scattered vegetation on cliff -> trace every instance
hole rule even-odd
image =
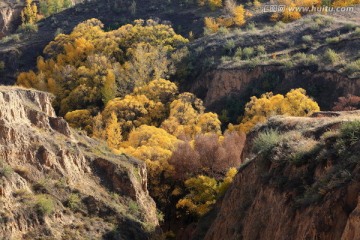
[[[286,120],[274,118],[268,123],[266,128],[261,131],[254,140],[253,151],[262,155],[258,162],[259,168],[259,172],[264,178],[265,182],[278,188],[282,191],[291,190],[295,194],[292,198],[294,207],[298,208],[303,207],[320,202],[326,194],[342,186],[350,181],[354,176],[359,158],[357,149],[360,138],[360,125],[358,120],[350,115],[348,119],[346,117],[337,119],[332,122],[331,119],[325,124],[315,118],[304,120],[304,122],[295,118]],[[309,132],[309,126],[312,126],[313,131],[322,133],[318,139],[306,137]],[[331,127],[331,130],[322,129],[326,127]],[[276,126],[283,130],[275,130]],[[290,168],[292,173],[288,175]],[[331,166],[326,168],[323,166]]]

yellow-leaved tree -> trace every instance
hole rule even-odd
[[[92,134],[93,126],[93,121],[92,116],[90,111],[86,109],[80,109],[82,110],[77,110],[69,112],[64,116],[65,120],[68,122],[71,127],[76,128],[83,130],[84,130],[90,135]]]
[[[233,13],[233,20],[235,24],[235,25],[240,26],[244,25],[246,21],[245,20],[245,14],[246,12],[243,6],[244,5],[238,5],[240,6],[236,6],[233,10],[232,15]]]
[[[217,9],[218,8],[222,7],[222,0],[208,0],[208,4],[211,10],[213,11]]]
[[[216,33],[219,29],[220,27],[224,27],[226,28],[234,26],[240,26],[244,25],[246,21],[246,17],[250,16],[250,12],[245,10],[244,6],[242,5],[237,5],[235,1],[233,0],[227,0],[225,3],[225,14],[221,16],[216,18],[210,17],[206,17],[204,18],[205,30],[206,33]]]
[[[25,7],[21,12],[21,17],[23,25],[24,24],[35,24],[37,20],[37,14],[38,12],[36,3],[32,3],[34,2],[31,0],[26,0],[25,3],[26,6]]]
[[[165,129],[169,133],[178,137],[183,136],[187,136],[192,138],[198,134],[207,132],[210,133],[210,132],[219,134],[221,133],[220,128],[221,123],[218,118],[217,114],[213,113],[204,113],[204,109],[203,102],[194,95],[190,93],[181,93],[170,105],[170,112],[169,116],[166,120],[162,122],[161,127]]]
[[[179,200],[176,206],[178,208],[184,208],[188,214],[192,214],[196,216],[202,216],[208,212],[215,203],[218,197],[222,195],[229,186],[237,172],[236,168],[230,168],[222,180],[218,181],[214,178],[202,175],[195,177],[189,179],[185,181],[185,185],[188,193],[185,197]]]
[[[165,109],[164,105],[160,102],[156,102],[149,99],[144,95],[127,95],[123,98],[115,98],[108,102],[102,114],[104,119],[108,119],[112,113],[115,113],[119,122],[124,139],[126,139],[131,130],[145,124],[146,125],[153,125],[158,126],[165,117],[164,114]]]
[[[106,135],[107,145],[111,148],[117,149],[120,148],[122,139],[121,128],[116,115],[114,112],[112,112],[109,119],[107,120],[106,125]]]
[[[259,98],[252,96],[250,102],[246,103],[245,112],[242,122],[237,127],[240,131],[247,132],[254,128],[256,124],[265,122],[269,117],[276,115],[303,116],[307,116],[311,114],[320,110],[318,104],[306,95],[306,90],[299,88],[298,89],[294,89],[289,92],[284,96],[280,94],[274,95],[270,92],[264,94]]]
[[[174,168],[170,165],[168,161],[180,140],[179,140],[174,136],[168,133],[164,130],[153,126],[142,125],[130,132],[128,140],[121,144],[122,148],[119,149],[120,152],[126,153],[144,161],[145,161],[148,169],[149,179],[149,189],[152,196],[156,199],[158,203],[164,204],[168,202],[168,196],[170,195],[171,185],[171,176],[173,175]]]

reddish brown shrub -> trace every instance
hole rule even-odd
[[[240,136],[237,132],[225,133],[223,140],[219,140],[218,135],[214,134],[199,135],[195,137],[194,144],[194,148],[191,147],[188,141],[178,145],[177,149],[174,151],[169,163],[175,167],[175,177],[178,179],[184,180],[195,175],[202,174],[213,177],[218,178],[222,177],[230,167],[238,167],[241,163],[241,155],[246,139],[246,135],[242,133]]]
[[[335,103],[335,105],[332,110],[335,111],[348,111],[355,110],[360,108],[360,97],[354,95],[348,94],[347,96],[338,98],[338,102]]]

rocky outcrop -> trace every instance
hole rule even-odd
[[[20,15],[22,10],[24,6],[25,1],[21,0],[22,1],[11,0],[7,0],[5,1],[1,1],[0,4],[0,39],[4,36],[15,31],[21,22],[21,18]]]
[[[359,239],[359,203],[360,189],[359,140],[353,139],[351,144],[341,145],[342,138],[338,131],[340,125],[345,122],[356,120],[360,120],[360,111],[346,113],[338,113],[338,116],[320,115],[310,118],[276,117],[250,134],[247,150],[244,157],[247,161],[240,169],[232,185],[221,200],[217,204],[214,210],[202,219],[195,230],[189,229],[192,233],[190,239],[205,239],[209,240],[226,239],[324,239]],[[281,141],[269,152],[256,154],[249,150],[256,135],[267,129],[277,129],[286,140]]]
[[[54,239],[86,239],[90,237],[97,239],[147,239],[158,225],[155,203],[149,195],[147,188],[147,175],[145,163],[124,155],[114,155],[105,145],[71,129],[63,118],[57,118],[51,104],[51,95],[43,92],[13,87],[0,87],[0,235],[5,239],[34,239],[34,236],[41,237],[50,237]]]

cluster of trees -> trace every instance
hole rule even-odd
[[[38,18],[38,9],[36,4],[31,0],[26,0],[24,9],[21,12],[21,16],[22,24],[19,29],[25,29],[32,26],[37,22]]]
[[[297,116],[304,116],[319,110],[317,104],[310,99],[302,89],[292,90],[284,96],[267,93],[258,98],[253,96],[246,106],[245,115],[241,124],[236,126],[230,125],[226,132],[221,132],[221,123],[217,114],[205,111],[202,101],[193,94],[188,92],[180,93],[177,85],[167,79],[176,71],[175,66],[188,52],[185,46],[188,40],[176,34],[170,26],[159,24],[151,20],[146,21],[140,20],[111,31],[104,31],[102,23],[96,19],[91,19],[78,25],[69,35],[61,34],[45,47],[44,52],[45,57],[38,57],[37,70],[19,74],[17,82],[21,86],[52,92],[55,96],[54,106],[58,113],[66,119],[72,127],[83,129],[91,136],[102,140],[117,153],[126,153],[144,161],[148,167],[150,193],[163,211],[176,207],[186,215],[198,217],[208,212],[218,197],[222,195],[233,179],[241,162],[241,155],[246,136],[245,132],[249,131],[258,123],[264,122],[270,116],[276,114],[285,114]]]
[[[102,23],[96,19],[91,19],[78,25],[69,35],[61,34],[44,48],[45,57],[39,57],[37,63],[37,71],[30,71],[19,74],[17,84],[50,92],[55,95],[54,105],[57,112],[67,120],[71,126],[85,130],[90,136],[104,140],[116,152],[130,154],[146,162],[149,170],[149,185],[151,193],[163,210],[171,202],[174,207],[179,200],[184,200],[178,206],[187,210],[189,201],[194,204],[189,212],[196,216],[205,213],[204,207],[197,208],[193,206],[206,204],[209,210],[210,202],[199,199],[193,193],[194,184],[187,180],[203,176],[215,183],[217,194],[212,197],[213,203],[226,186],[231,180],[235,170],[228,173],[230,168],[237,167],[240,163],[241,148],[233,146],[242,146],[245,138],[244,134],[232,133],[222,135],[219,120],[217,114],[205,111],[202,101],[190,93],[180,93],[176,84],[166,80],[175,70],[175,64],[188,52],[184,45],[189,41],[176,33],[170,26],[159,24],[151,20],[145,21],[139,20],[112,31],[104,32]],[[188,155],[182,155],[182,148],[188,149]],[[197,182],[197,187],[201,189],[201,184],[208,184],[206,182]],[[187,173],[180,176],[184,169],[188,169]]]
[[[245,111],[244,115],[240,124],[236,126],[229,126],[229,129],[241,131],[247,133],[255,127],[258,123],[262,123],[266,121],[269,117],[276,115],[303,116],[308,116],[315,112],[320,111],[318,104],[306,95],[306,90],[299,88],[298,89],[294,89],[288,92],[285,96],[280,94],[275,95],[271,92],[265,93],[259,99],[255,96],[251,97],[251,100],[247,103],[245,107]]]
[[[125,25],[116,30],[105,32],[102,23],[96,19],[91,19],[80,24],[68,35],[60,34],[50,43],[44,49],[45,58],[39,57],[37,63],[37,72],[31,71],[22,73],[18,76],[17,83],[26,87],[31,87],[53,93],[56,97],[54,104],[57,111],[63,116],[72,111],[86,108],[93,115],[100,111],[111,98],[122,97],[131,92],[137,86],[143,85],[156,78],[167,77],[175,71],[175,63],[180,60],[182,55],[186,53],[186,49],[180,49],[188,40],[176,34],[170,26],[159,24],[151,20],[145,22],[141,20],[136,21],[132,24]]]
[[[73,2],[70,0],[40,0],[39,3],[39,14],[40,14],[45,17],[47,17],[51,15],[59,12],[72,6],[73,6]]]
[[[26,0],[25,3],[26,4],[25,8],[21,11],[21,15],[22,23],[35,23],[37,20],[37,15],[38,11],[37,6],[36,4],[31,1],[33,0]]]
[[[216,18],[210,17],[206,17],[204,18],[205,28],[208,32],[214,33],[218,31],[220,27],[228,28],[229,27],[236,26],[240,26],[244,25],[246,21],[245,20],[248,15],[249,17],[249,13],[245,10],[243,5],[237,5],[235,1],[233,0],[228,0],[225,4],[224,10],[225,14],[221,16]]]
[[[72,6],[73,4],[71,0],[40,0],[38,4],[38,5],[32,0],[26,0],[24,9],[21,12],[22,25],[20,26],[20,30],[26,30],[33,29],[38,30],[35,26],[36,22],[40,19],[44,17],[47,17],[51,15],[59,12],[63,10]]]
[[[234,174],[226,174],[230,169],[240,165],[241,147],[244,143],[245,135],[234,132],[222,135],[219,120],[217,114],[205,111],[202,101],[192,94],[187,92],[179,94],[177,86],[168,80],[156,79],[141,87],[137,87],[128,95],[110,100],[99,115],[95,117],[94,136],[103,139],[118,153],[125,153],[136,157],[146,162],[149,174],[149,188],[152,195],[164,210],[166,206],[175,205],[179,200],[178,208],[183,208],[190,214],[196,216],[204,214],[216,200],[219,195],[223,192],[224,184],[229,182]],[[208,198],[199,200],[197,195],[192,192],[194,187],[203,188],[209,183],[205,181],[188,184],[187,180],[200,178],[208,179],[215,183],[217,194],[213,194],[210,202]],[[67,118],[70,123],[76,123],[71,119]],[[193,202],[191,206],[185,203]]]

